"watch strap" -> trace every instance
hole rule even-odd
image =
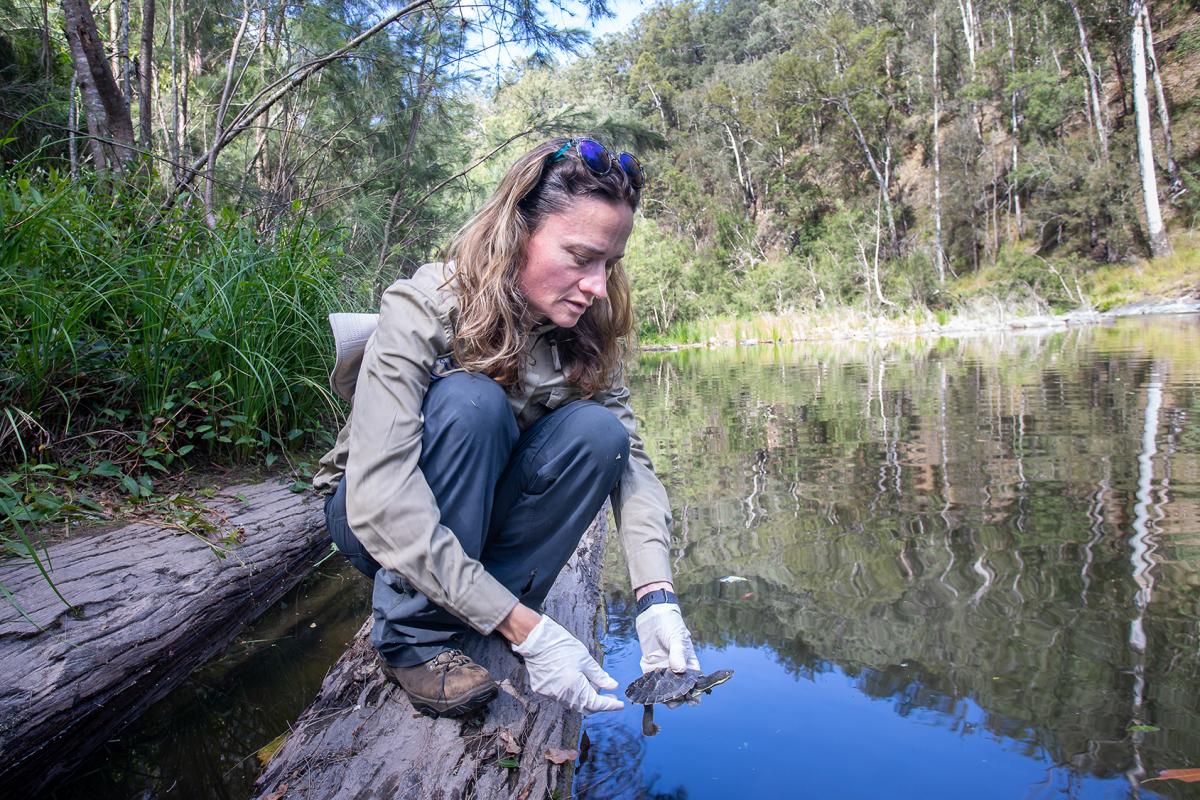
[[[669,603],[678,604],[678,597],[671,591],[660,588],[647,593],[637,600],[636,607],[637,614],[641,613],[651,606],[656,604]]]

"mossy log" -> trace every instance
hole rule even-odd
[[[464,649],[491,672],[503,690],[482,715],[470,720],[432,719],[416,713],[401,689],[384,679],[369,641],[369,620],[348,650],[327,675],[316,701],[306,710],[254,785],[258,800],[362,798],[434,798],[442,800],[473,798],[508,798],[530,800],[569,796],[575,759],[558,752],[578,747],[582,716],[529,691],[526,671],[500,636],[469,636]],[[606,527],[602,513],[588,530],[547,598],[544,611],[597,652],[601,565]]]
[[[286,485],[267,483],[230,487],[210,504],[237,542],[216,543],[166,526],[135,524],[50,545],[42,556],[55,585],[73,608],[61,601],[29,559],[0,562],[0,582],[21,608],[0,600],[0,737],[0,784],[9,796],[28,796],[70,773],[82,759],[183,681],[193,670],[224,649],[241,630],[295,586],[329,544],[319,498],[291,493]]]

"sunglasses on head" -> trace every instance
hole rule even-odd
[[[587,138],[576,139],[572,138],[547,158],[547,163],[553,164],[565,159],[572,148],[576,149],[581,160],[598,178],[607,175],[611,170],[614,163],[622,169],[634,189],[640,191],[644,185],[645,177],[642,166],[635,156],[627,152],[621,152],[615,158],[605,146],[593,139]]]

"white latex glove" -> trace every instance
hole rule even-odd
[[[668,667],[674,672],[681,673],[688,669],[700,670],[700,666],[689,632],[683,620],[679,605],[672,603],[660,603],[651,606],[637,616],[635,621],[642,652],[640,663],[643,673],[659,668]]]
[[[585,714],[601,711],[615,711],[623,708],[623,703],[616,698],[599,694],[597,689],[612,690],[618,688],[618,682],[605,672],[592,657],[582,643],[548,616],[542,615],[541,619],[521,644],[512,644],[512,649],[524,659],[531,687],[535,692],[556,699],[573,710]]]

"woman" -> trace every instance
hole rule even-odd
[[[539,611],[545,596],[605,498],[611,496],[636,595],[643,670],[700,668],[672,589],[668,553],[671,518],[667,499],[638,438],[620,368],[623,341],[632,328],[628,281],[620,264],[642,188],[642,168],[628,153],[615,158],[593,139],[558,139],[537,146],[516,161],[486,204],[455,236],[446,264],[430,264],[385,291],[377,327],[349,380],[335,372],[332,383],[353,397],[353,411],[313,483],[325,492],[328,527],[341,552],[374,581],[372,638],[385,672],[424,714],[453,717],[484,706],[498,691],[492,677],[458,648],[467,627],[485,635],[497,632],[523,657],[533,689],[583,713],[620,709],[623,703],[599,692],[618,686],[570,633]]]

